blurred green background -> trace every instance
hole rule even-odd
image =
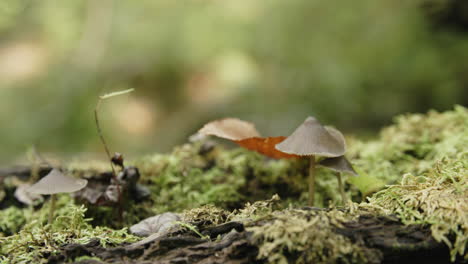
[[[116,90],[135,88],[135,92],[104,102],[101,111],[102,127],[112,151],[120,151],[131,157],[150,152],[164,152],[183,142],[205,122],[219,117],[232,116],[253,121],[264,135],[287,135],[310,114],[317,117],[325,124],[332,124],[349,134],[369,135],[391,121],[394,115],[407,112],[424,112],[429,109],[446,110],[457,104],[468,105],[468,1],[434,0],[367,0],[349,1],[327,0],[137,0],[63,0],[3,0],[0,5],[0,164],[12,163],[33,144],[41,152],[52,152],[62,156],[96,153],[104,158],[94,123],[93,112],[98,96]]]

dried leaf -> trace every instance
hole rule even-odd
[[[276,149],[275,145],[281,142],[287,138],[283,136],[277,137],[268,137],[264,138],[260,137],[255,137],[239,140],[233,141],[245,148],[250,150],[255,151],[264,155],[275,159],[286,158],[296,158],[300,156],[284,153]]]
[[[253,124],[236,118],[227,118],[223,119],[217,120],[208,123],[203,128],[199,130],[199,133],[203,135],[211,135],[230,140],[245,148],[262,154],[269,157],[277,159],[284,158],[294,158],[298,157],[297,155],[287,154],[275,149],[275,145],[283,141],[286,137],[281,136],[279,137],[265,137],[267,138],[260,137],[260,135]]]

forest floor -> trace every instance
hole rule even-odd
[[[394,125],[384,128],[376,139],[365,141],[347,136],[348,148],[346,155],[360,176],[345,176],[346,202],[341,199],[336,175],[323,167],[317,171],[316,181],[315,207],[306,206],[308,161],[301,159],[273,160],[241,148],[225,149],[221,144],[205,139],[176,147],[172,153],[149,155],[129,161],[118,172],[121,185],[118,200],[112,200],[111,188],[114,183],[109,163],[94,161],[68,161],[61,169],[68,174],[89,180],[86,188],[71,195],[59,194],[52,224],[46,221],[51,204],[49,196],[31,197],[20,191],[50,172],[51,166],[37,161],[25,166],[0,169],[0,263],[242,263],[468,263],[468,109],[457,105],[454,110],[441,113],[433,111],[426,114],[410,114],[397,117]],[[132,226],[146,218],[158,215],[156,223],[143,224],[143,230]]]

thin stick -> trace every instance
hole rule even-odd
[[[341,196],[343,205],[345,204],[347,200],[344,190],[342,180],[341,174],[340,172],[336,172],[336,174],[338,178],[338,186]]]
[[[106,142],[101,129],[99,121],[98,112],[102,100],[108,99],[117,96],[129,93],[135,90],[133,88],[125,90],[114,92],[100,96],[95,108],[94,112],[95,120],[96,125],[100,139],[104,147],[106,153],[110,162],[111,168],[116,181],[116,172],[112,162],[112,158]]]
[[[102,132],[99,121],[98,112],[98,111],[100,107],[101,101],[112,97],[129,93],[133,91],[134,89],[132,88],[130,89],[124,90],[111,93],[100,96],[95,108],[94,113],[95,121],[99,136],[109,160],[111,166],[113,178],[117,186],[118,199],[119,207],[119,217],[121,221],[122,219],[123,212],[122,203],[122,195],[119,180],[118,182],[116,171],[112,161],[112,158],[108,147]]]
[[[311,156],[310,158],[309,175],[309,201],[308,199],[309,206],[313,206],[314,205],[315,185],[315,165],[316,161],[315,160],[315,156]]]
[[[48,224],[52,224],[54,212],[56,204],[56,194],[52,194],[50,198],[50,203],[51,203],[50,205],[48,219]]]
[[[104,147],[106,153],[110,162],[111,167],[114,180],[118,180],[116,178],[116,174],[115,169],[111,160],[112,158],[106,142],[101,129],[98,114],[98,112],[101,102],[103,99],[104,98],[100,97],[95,108],[94,113],[95,121],[99,136],[102,143]]]

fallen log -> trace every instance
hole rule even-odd
[[[203,239],[190,230],[181,228],[163,235],[147,243],[134,245],[121,245],[116,247],[106,248],[99,245],[99,241],[93,240],[87,244],[71,244],[61,247],[61,255],[49,257],[48,263],[69,263],[82,256],[94,257],[72,263],[80,264],[115,263],[175,263],[179,264],[190,263],[269,263],[267,258],[258,257],[260,245],[253,235],[252,228],[272,224],[276,219],[273,217],[248,223],[230,222],[218,225],[196,227],[211,239]],[[361,260],[366,259],[365,263],[451,263],[449,250],[445,244],[437,242],[431,235],[430,226],[418,225],[403,225],[398,218],[391,216],[375,216],[367,214],[359,216],[355,220],[344,222],[333,228],[334,235],[341,236],[359,247],[363,255]],[[305,255],[313,252],[298,251],[299,245],[293,245],[289,248],[286,248],[283,253],[289,263],[297,263]],[[355,259],[345,254],[330,263],[355,263]],[[305,215],[314,216],[318,211],[308,210]],[[467,263],[460,259],[455,263]],[[312,235],[315,230],[311,230]]]

